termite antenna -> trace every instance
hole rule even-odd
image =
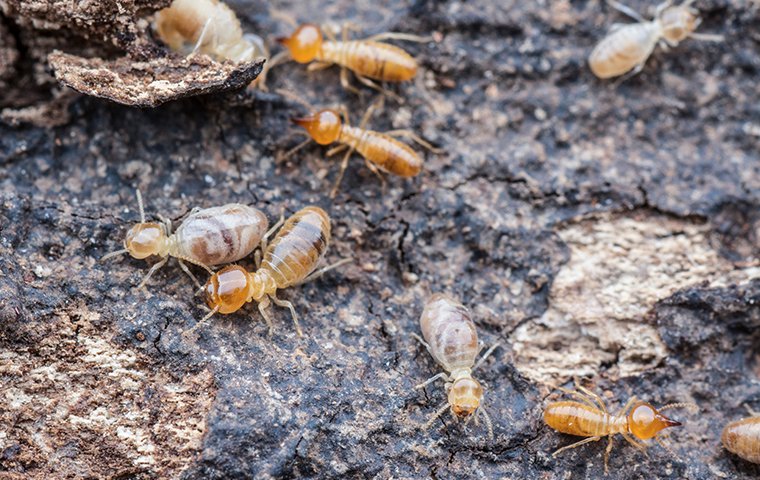
[[[682,402],[680,403],[674,403],[666,405],[658,409],[659,412],[662,412],[666,410],[677,408],[685,408],[696,412],[700,409],[697,404],[690,402]]]
[[[215,314],[219,311],[220,307],[219,305],[212,310],[204,317],[194,326],[187,330],[182,333],[183,336],[189,336],[205,323]]]
[[[128,252],[128,250],[126,249],[122,249],[115,251],[107,254],[102,257],[101,257],[99,261],[103,261]]]
[[[276,89],[275,92],[276,93],[299,104],[303,106],[311,113],[314,109],[312,105],[302,97],[294,92],[284,89]]]
[[[145,218],[143,201],[141,193],[139,189],[136,189],[136,193],[138,204],[140,216],[141,223],[145,223]]]

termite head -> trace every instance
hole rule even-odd
[[[163,226],[157,223],[147,222],[143,222],[135,225],[128,231],[124,243],[125,250],[133,257],[137,259],[143,259],[153,255],[159,255],[163,252],[166,242],[166,236]]]
[[[242,267],[235,265],[230,265],[214,273],[204,287],[208,306],[213,310],[224,314],[234,312],[240,309],[247,301],[249,297],[249,287],[250,277],[247,271]]]
[[[630,432],[638,439],[645,440],[653,438],[662,430],[669,427],[680,426],[681,423],[670,419],[662,414],[654,407],[650,404],[645,402],[636,402],[628,413],[628,424]]]
[[[321,145],[325,145],[333,143],[339,138],[342,122],[339,113],[333,110],[325,109],[305,117],[295,118],[292,119],[293,122],[307,130],[310,137],[316,142]]]
[[[473,414],[479,408],[483,394],[483,388],[476,380],[470,377],[466,377],[455,380],[448,393],[448,402],[453,413],[460,418],[464,418]]]
[[[293,60],[299,63],[309,63],[315,59],[323,43],[323,36],[318,26],[309,23],[301,25],[290,37],[279,38],[277,41],[283,45],[288,49]]]
[[[662,27],[662,35],[669,43],[676,44],[685,39],[695,31],[700,22],[697,12],[683,5],[666,8],[660,16],[659,20]]]

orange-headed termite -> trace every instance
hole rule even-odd
[[[674,408],[698,408],[692,403],[678,403],[670,404],[658,409],[646,402],[639,401],[635,396],[629,399],[618,415],[609,413],[601,397],[576,383],[576,391],[560,388],[558,389],[581,401],[561,401],[549,403],[544,410],[543,417],[546,424],[558,432],[588,438],[561,448],[554,452],[553,457],[566,450],[575,448],[587,443],[597,441],[606,435],[609,439],[604,458],[605,472],[608,471],[609,456],[612,448],[614,434],[621,434],[625,440],[641,451],[645,451],[647,445],[640,441],[654,438],[658,443],[672,453],[672,451],[658,434],[665,428],[677,426],[682,424],[663,415],[663,411]]]
[[[374,81],[399,83],[415,78],[418,68],[417,61],[406,51],[398,47],[381,41],[391,39],[421,42],[431,41],[431,38],[402,33],[386,32],[361,40],[348,40],[349,24],[344,24],[342,31],[342,40],[337,40],[329,29],[322,29],[316,25],[307,23],[297,27],[291,36],[277,40],[288,49],[272,58],[269,68],[289,58],[299,63],[310,63],[308,71],[320,70],[338,64],[341,68],[340,80],[343,87],[358,94],[357,89],[350,85],[348,78],[348,70],[352,71],[361,83],[400,100],[396,94],[381,87]]]
[[[398,130],[379,132],[365,129],[366,124],[374,111],[382,106],[382,96],[380,99],[369,107],[358,127],[350,125],[347,110],[343,106],[340,111],[329,109],[321,110],[303,117],[293,118],[292,121],[305,129],[310,138],[285,154],[287,158],[312,140],[321,145],[340,144],[327,152],[327,157],[346,151],[341,163],[340,171],[330,195],[335,197],[352,153],[356,150],[365,160],[365,165],[385,183],[380,171],[406,178],[416,176],[422,169],[423,160],[414,150],[404,143],[393,137],[399,136],[408,138],[437,154],[442,152],[409,130]]]
[[[143,259],[153,255],[163,257],[158,263],[154,264],[139,286],[144,286],[154,272],[166,264],[170,257],[175,257],[183,271],[191,277],[199,288],[200,284],[184,263],[188,262],[199,266],[212,273],[214,272],[208,267],[236,261],[249,255],[259,244],[268,228],[268,220],[262,212],[252,207],[237,203],[205,209],[194,209],[182,222],[178,229],[173,234],[171,221],[161,218],[161,223],[146,222],[141,193],[137,190],[137,197],[140,215],[140,223],[136,224],[127,232],[123,249],[105,255],[101,260],[105,260],[114,256],[126,253],[137,259]]]
[[[425,346],[433,358],[442,366],[445,371],[434,376],[415,388],[422,388],[438,379],[444,379],[448,398],[424,427],[428,427],[449,408],[455,418],[464,419],[483,417],[488,429],[489,437],[493,438],[493,427],[489,416],[482,405],[483,389],[479,382],[471,375],[499,345],[494,345],[475,363],[478,354],[481,349],[478,340],[476,329],[469,312],[462,304],[442,294],[435,294],[428,301],[420,318],[420,326],[424,338],[411,334]]]
[[[212,309],[210,313],[184,334],[190,334],[216,313],[228,314],[235,312],[251,301],[257,302],[259,311],[265,320],[271,335],[274,327],[267,309],[271,302],[290,310],[298,336],[303,335],[295,309],[291,302],[277,298],[277,290],[304,283],[317,277],[330,270],[351,260],[345,259],[325,268],[315,271],[326,251],[331,237],[330,217],[320,207],[310,206],[300,210],[285,221],[281,220],[265,235],[261,245],[264,259],[256,258],[257,271],[249,272],[239,265],[228,266],[214,273],[204,287],[207,304]],[[267,238],[280,226],[282,227],[272,241],[267,244]]]
[[[634,24],[615,24],[608,35],[596,45],[589,57],[589,65],[593,73],[598,77],[604,79],[622,75],[630,71],[633,76],[640,71],[658,43],[664,50],[674,47],[687,38],[712,41],[723,41],[723,36],[694,33],[701,21],[697,10],[689,6],[695,1],[689,0],[680,5],[673,6],[671,0],[658,5],[653,21],[647,21],[633,10],[613,0],[607,0],[611,6],[639,21]]]
[[[760,464],[760,416],[748,407],[751,417],[731,422],[724,427],[721,438],[723,444],[726,449],[747,461],[754,463]]]

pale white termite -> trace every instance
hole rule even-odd
[[[479,367],[498,345],[494,345],[475,363],[480,347],[474,323],[467,308],[458,302],[442,294],[434,294],[428,301],[420,318],[420,326],[424,339],[415,334],[411,334],[423,344],[431,355],[445,370],[414,388],[422,388],[440,378],[446,381],[447,401],[438,409],[425,426],[427,428],[449,408],[455,418],[468,420],[474,417],[477,423],[478,416],[482,416],[487,426],[490,438],[493,438],[493,428],[489,415],[482,406],[483,389],[479,382],[472,377],[472,372]]]
[[[262,56],[268,56],[262,40],[255,35],[250,34],[244,35],[239,21],[233,10],[219,0],[174,0],[171,6],[158,12],[155,19],[155,30],[159,37],[173,50],[186,55],[197,52],[206,54],[218,61],[231,60],[235,62],[246,62]]]
[[[247,256],[257,248],[268,228],[268,220],[262,212],[250,206],[234,203],[206,209],[195,209],[185,218],[176,232],[172,233],[171,221],[162,218],[161,223],[146,222],[141,194],[138,189],[137,196],[141,222],[130,228],[125,238],[123,249],[105,255],[101,260],[105,260],[114,256],[126,253],[137,259],[143,259],[153,255],[163,258],[149,270],[139,287],[146,284],[152,274],[164,265],[171,256],[177,258],[180,266],[193,280],[199,288],[200,284],[184,263],[188,262],[202,267],[212,274],[210,267],[239,260]]]
[[[701,22],[697,10],[690,6],[695,0],[688,0],[680,5],[672,6],[672,1],[666,1],[658,6],[653,21],[648,21],[628,7],[612,0],[607,0],[611,6],[639,21],[634,24],[614,24],[606,37],[598,43],[591,53],[588,62],[593,73],[599,78],[605,79],[622,75],[630,71],[633,76],[640,71],[658,43],[665,50],[674,47],[687,38],[711,41],[723,41],[723,36],[693,33]]]

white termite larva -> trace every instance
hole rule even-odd
[[[415,388],[421,388],[440,378],[446,381],[447,400],[426,424],[426,429],[449,408],[455,418],[468,420],[482,416],[488,428],[489,438],[493,438],[493,427],[489,416],[482,406],[483,388],[471,374],[494,351],[498,344],[494,345],[475,363],[480,348],[474,323],[467,308],[458,302],[442,294],[434,294],[427,302],[420,318],[420,326],[424,339],[413,334],[427,349],[433,358],[442,366],[445,371],[434,376]]]
[[[173,50],[186,55],[197,52],[208,55],[218,61],[231,60],[235,62],[246,62],[262,56],[268,56],[262,40],[254,35],[244,35],[239,21],[233,10],[219,0],[174,0],[171,6],[158,12],[155,19],[155,29],[158,36]]]
[[[161,223],[153,222],[146,222],[141,194],[138,189],[137,195],[141,221],[130,229],[125,237],[123,249],[105,255],[101,261],[127,252],[136,259],[143,259],[153,255],[163,258],[150,269],[141,283],[140,287],[146,284],[151,275],[165,264],[171,256],[177,258],[180,266],[200,288],[200,284],[184,263],[188,262],[199,266],[214,274],[210,267],[240,260],[253,252],[260,243],[268,228],[268,220],[262,212],[250,206],[234,203],[206,209],[194,209],[182,222],[176,232],[172,234],[172,223],[167,219],[162,219]]]
[[[687,38],[712,41],[723,41],[723,36],[694,33],[701,21],[697,10],[689,6],[696,0],[688,0],[680,5],[672,6],[672,1],[666,1],[658,6],[653,21],[647,21],[630,8],[612,0],[607,0],[611,6],[639,21],[639,23],[622,25],[615,24],[608,35],[598,43],[591,53],[588,60],[592,72],[599,78],[605,79],[619,76],[631,71],[633,75],[640,71],[658,43],[664,50],[674,47]]]

